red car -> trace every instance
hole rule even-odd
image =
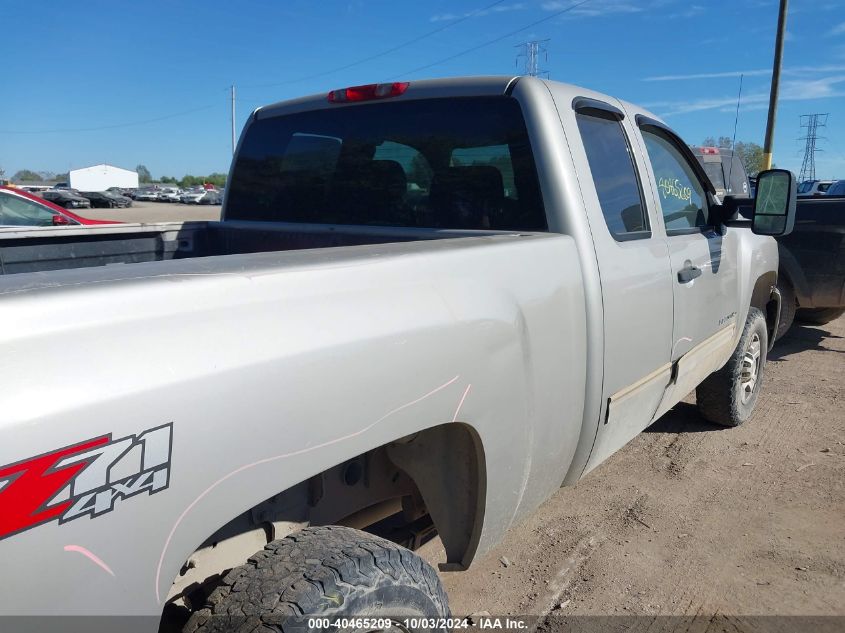
[[[114,224],[119,223],[111,220],[100,220],[85,218],[36,196],[29,192],[16,188],[0,186],[0,227],[44,226],[87,225]]]

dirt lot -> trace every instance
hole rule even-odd
[[[190,205],[174,203],[140,202],[134,201],[132,207],[124,209],[86,209],[79,212],[83,216],[95,219],[109,219],[127,222],[153,222],[191,220],[219,220],[221,207],[212,205]]]
[[[766,370],[764,387],[754,416],[740,428],[721,429],[702,422],[690,397],[573,488],[564,488],[508,535],[504,543],[475,563],[469,572],[442,574],[456,616],[489,611],[492,615],[552,613],[546,623],[562,620],[557,615],[739,616],[770,615],[845,615],[845,321],[845,316],[825,326],[796,326],[773,348]],[[678,630],[678,618],[637,618],[637,631]],[[424,547],[424,554],[433,564],[446,559],[436,540]],[[760,630],[756,625],[739,625],[734,617],[726,631]],[[825,630],[845,630],[845,616],[828,622]]]

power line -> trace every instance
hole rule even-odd
[[[798,180],[802,182],[805,180],[815,180],[815,153],[820,150],[816,147],[818,136],[818,129],[826,127],[827,124],[828,114],[813,114],[801,115],[800,120],[800,126],[807,129],[806,135],[798,140],[805,140],[805,151],[801,169]]]
[[[539,59],[541,55],[545,55],[545,61],[548,61],[548,52],[545,44],[549,39],[543,40],[532,40],[516,45],[516,47],[521,48],[521,52],[517,56],[517,64],[520,57],[525,57],[524,68],[524,74],[530,76],[537,76],[544,75],[548,77],[548,71],[540,70]]]
[[[509,32],[503,35],[428,64],[414,68],[398,75],[395,75],[387,79],[394,79],[406,76],[452,60],[475,51],[506,39],[512,36],[527,30],[533,27],[548,21],[590,2],[590,0],[582,0],[554,13],[520,28]]]
[[[259,84],[242,85],[242,88],[255,88],[270,87],[302,82],[343,71],[390,54],[461,23],[471,18],[487,12],[506,0],[497,0],[491,4],[471,12],[444,25],[383,51],[339,67],[295,79],[279,82]]]

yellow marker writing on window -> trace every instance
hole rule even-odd
[[[658,184],[663,200],[672,197],[682,201],[690,202],[691,200],[692,191],[690,187],[682,186],[678,179],[660,178]]]

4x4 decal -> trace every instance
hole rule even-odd
[[[95,517],[113,510],[116,502],[144,492],[154,494],[167,488],[169,484],[172,441],[172,423],[143,431],[138,434],[112,440],[111,434],[100,436],[11,464],[0,467],[0,540],[55,519],[62,523],[84,516]]]

